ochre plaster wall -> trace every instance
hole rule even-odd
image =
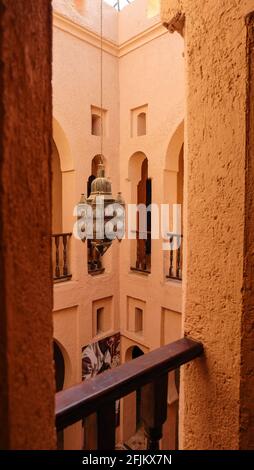
[[[250,306],[243,303],[242,293],[245,252],[244,235],[250,228],[251,221],[245,223],[245,200],[252,197],[253,188],[249,188],[249,193],[245,192],[246,134],[246,34],[245,17],[254,7],[253,0],[220,1],[208,0],[202,2],[202,9],[199,0],[162,0],[162,16],[164,21],[177,29],[182,26],[178,13],[185,13],[184,37],[185,41],[186,87],[185,167],[185,189],[186,199],[184,221],[185,244],[184,289],[184,333],[204,342],[205,358],[185,367],[182,377],[181,418],[181,447],[187,449],[226,449],[253,448],[253,419],[250,414],[253,398],[245,399],[243,388],[240,395],[240,384],[252,373],[253,363],[244,369],[245,376],[241,375],[241,362],[245,359],[246,347],[241,338],[244,318],[249,318],[243,314]],[[243,407],[246,413],[243,421]]]
[[[51,222],[51,180],[50,176],[52,111],[51,106],[51,8],[49,0],[0,0],[1,27],[0,106],[0,237],[0,330],[1,334],[0,349],[0,449],[53,449],[55,445],[54,414],[54,396],[52,305],[51,256],[50,244]]]
[[[247,106],[246,133],[246,163],[245,212],[244,263],[243,309],[242,324],[241,378],[240,389],[241,410],[240,419],[241,432],[240,437],[240,448],[254,449],[254,412],[253,408],[254,396],[254,350],[253,346],[254,302],[253,277],[254,277],[253,269],[254,265],[253,259],[254,249],[254,230],[253,223],[254,203],[253,192],[254,170],[253,154],[254,150],[254,45],[254,11],[246,18],[247,34],[247,98],[246,102]]]

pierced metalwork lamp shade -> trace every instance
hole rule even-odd
[[[93,238],[91,241],[92,246],[97,250],[102,257],[111,245],[113,240],[107,239],[105,232],[105,224],[112,219],[112,215],[110,216],[105,215],[105,211],[108,205],[111,205],[115,203],[121,204],[123,207],[125,204],[120,192],[115,199],[112,194],[112,188],[111,181],[105,175],[105,169],[103,163],[100,163],[98,166],[97,176],[92,183],[90,196],[87,198],[86,203],[91,206],[93,213]],[[97,238],[96,213],[100,212],[100,203],[101,205],[101,214],[103,210],[104,221],[103,226],[103,233],[100,234],[100,238]]]

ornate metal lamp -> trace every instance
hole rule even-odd
[[[112,217],[105,215],[107,212],[107,207],[115,203],[115,199],[113,198],[112,193],[111,183],[109,179],[105,176],[105,170],[104,166],[101,162],[98,167],[97,178],[92,182],[91,189],[91,193],[87,200],[87,204],[91,206],[93,213],[93,238],[91,242],[93,246],[100,256],[103,256],[108,249],[112,245],[112,240],[108,239],[105,234],[105,224],[110,221]],[[103,213],[103,225],[102,230],[98,230],[98,223],[97,219],[100,218]],[[98,238],[98,231],[100,235],[100,238]]]
[[[82,193],[81,197],[80,204],[90,206],[92,210],[91,212],[93,216],[93,223],[92,232],[93,236],[90,243],[101,258],[103,256],[111,245],[113,240],[117,237],[120,242],[122,237],[118,238],[114,233],[111,237],[107,236],[105,228],[107,223],[111,221],[113,217],[118,216],[114,209],[113,213],[107,210],[110,206],[114,208],[115,204],[124,208],[125,204],[120,192],[118,192],[116,198],[113,198],[111,181],[105,175],[105,169],[102,162],[98,166],[97,176],[92,183],[90,196],[86,199]],[[116,233],[116,226],[114,230]]]

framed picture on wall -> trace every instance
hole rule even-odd
[[[108,337],[91,344],[87,345],[82,348],[82,380],[88,380],[102,373],[107,370],[111,369],[120,365],[120,333],[117,333]],[[120,423],[120,400],[117,400],[116,403],[116,420],[115,418],[116,428]]]

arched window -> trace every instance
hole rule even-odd
[[[170,250],[164,252],[164,258],[165,262],[164,266],[166,278],[178,280],[182,280],[183,230],[183,215],[184,193],[184,123],[182,122],[177,128],[170,140],[166,157],[166,162],[164,174],[164,202],[169,205],[169,218],[167,239],[170,244]],[[172,205],[177,203],[180,207],[181,219],[176,223],[178,224],[173,225],[173,216]],[[178,226],[176,234],[174,228]]]
[[[146,129],[146,114],[145,112],[141,112],[137,117],[137,136],[141,136],[146,135],[147,130]]]
[[[146,210],[145,221],[141,209],[137,210],[136,229],[136,237],[135,244],[136,248],[134,253],[134,244],[132,244],[131,253],[131,269],[141,271],[145,273],[149,273],[151,269],[151,212]],[[148,178],[148,160],[144,153],[138,152],[131,157],[129,167],[129,175],[132,187],[131,191],[132,193],[132,204],[136,204],[147,208],[151,205],[152,199],[152,183],[150,178]]]
[[[64,386],[65,374],[65,364],[63,355],[61,350],[56,341],[54,341],[53,344],[54,361],[55,373],[56,392],[58,392],[62,390]],[[63,450],[64,448],[64,431],[62,430],[58,432],[57,433],[57,449],[59,450]]]

